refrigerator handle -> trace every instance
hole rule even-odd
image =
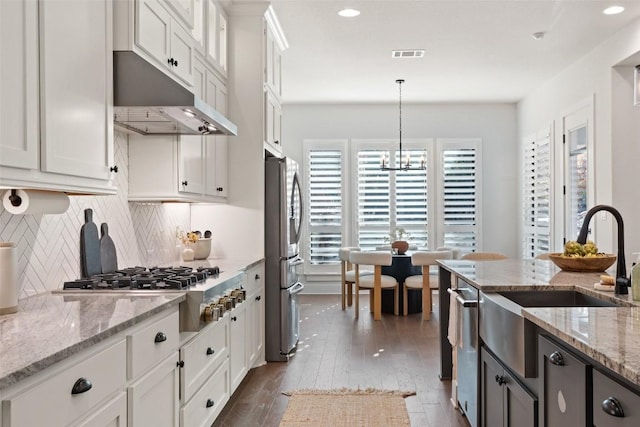
[[[300,265],[304,263],[304,261],[303,259],[298,257],[298,258],[295,259],[291,261],[290,266],[296,266]]]
[[[292,295],[296,294],[300,292],[304,289],[304,285],[302,283],[298,282],[292,286],[289,290],[289,294]]]

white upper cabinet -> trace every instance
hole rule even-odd
[[[0,5],[0,57],[5,58],[0,64],[0,165],[28,169],[37,169],[39,149],[38,123],[39,119],[38,98],[38,25],[37,2],[2,1]]]
[[[195,16],[194,16],[196,5],[197,0],[164,0],[180,19],[185,26],[190,29],[194,29],[194,24]]]
[[[192,33],[195,43],[195,49],[204,59],[207,65],[217,71],[223,79],[227,77],[227,16],[221,5],[216,0],[195,0],[195,18]]]
[[[3,59],[0,68],[0,186],[26,188],[34,188],[92,194],[113,194],[116,190],[111,184],[113,166],[112,79],[112,0],[97,0],[89,2],[62,0],[58,1],[0,1],[0,50]]]
[[[192,33],[195,20],[195,1],[191,0],[114,0],[115,27],[114,38],[114,51],[134,51],[169,76],[187,88],[191,89],[193,82],[194,40]]]
[[[230,90],[233,94],[230,104],[231,115],[236,119],[236,123],[243,132],[234,138],[234,146],[230,148],[230,157],[234,159],[248,157],[234,147],[241,146],[243,150],[255,150],[262,154],[265,149],[275,156],[282,156],[281,128],[282,124],[281,103],[281,57],[287,43],[274,11],[268,3],[254,2],[245,4],[240,2],[230,9],[230,44],[233,48],[230,71]],[[233,177],[233,185],[240,181],[237,177]]]

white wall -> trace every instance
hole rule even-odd
[[[518,175],[516,113],[516,104],[403,104],[403,138],[462,138],[477,137],[482,139],[483,178],[482,222],[483,250],[501,252],[511,256],[517,256],[518,239],[517,230],[519,206],[517,183]],[[283,149],[286,155],[300,161],[302,160],[302,143],[304,139],[350,138],[355,139],[398,138],[398,104],[288,104],[283,107]]]
[[[594,97],[595,122],[594,151],[588,155],[594,155],[595,191],[594,204],[608,204],[618,208],[626,222],[625,243],[628,266],[632,260],[631,251],[640,251],[640,225],[636,222],[640,207],[640,192],[637,188],[637,169],[640,164],[640,108],[630,106],[630,94],[626,94],[624,86],[629,85],[631,67],[612,68],[640,52],[640,20],[639,19],[604,42],[587,55],[525,97],[518,105],[519,139],[555,121],[555,147],[554,154],[558,159],[562,154],[562,129],[561,120],[567,109],[589,97]],[[604,251],[614,251],[615,243],[614,220],[609,214],[594,216],[595,232],[594,241]],[[556,161],[554,172],[554,202],[556,212],[561,212],[562,202],[562,185],[561,172]],[[555,220],[559,225],[562,215],[556,215]]]

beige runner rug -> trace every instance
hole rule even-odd
[[[406,392],[390,390],[379,390],[370,388],[363,390],[340,389],[330,390],[302,390],[283,393],[291,398],[279,427],[329,427],[351,427],[360,426],[373,427],[404,426],[409,427],[410,423],[404,400],[407,396],[415,395],[415,392]]]

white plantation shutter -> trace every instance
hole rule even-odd
[[[339,149],[309,149],[306,153],[307,189],[307,235],[308,235],[305,261],[310,265],[335,265],[339,264],[338,250],[342,245],[343,221],[343,152]]]
[[[546,131],[533,136],[527,137],[523,142],[524,164],[523,171],[524,194],[523,207],[524,217],[523,258],[532,258],[541,253],[550,252],[550,221],[551,155],[550,132]]]
[[[396,207],[395,226],[404,228],[411,236],[410,240],[411,244],[420,247],[428,247],[428,187],[427,182],[428,170],[394,171],[396,184],[395,189]],[[411,165],[418,166],[423,162],[427,165],[425,150],[415,149],[403,150],[403,162],[406,162],[406,155],[409,154]]]
[[[442,217],[443,241],[443,246],[460,249],[463,253],[474,252],[478,244],[478,214],[479,210],[477,189],[479,188],[477,170],[479,166],[476,143],[459,143],[457,144],[443,144],[441,149],[442,187],[442,204],[440,208],[440,213]]]
[[[377,246],[384,245],[384,237],[389,234],[391,219],[390,172],[380,170],[380,160],[382,155],[389,157],[388,151],[375,149],[364,149],[357,152],[357,165],[358,237],[358,245],[364,250],[374,250]]]
[[[406,163],[407,153],[412,166],[417,167],[424,161],[425,170],[385,171],[380,169],[382,156],[393,167],[400,163],[398,142],[386,140],[304,140],[303,170],[306,193],[303,251],[305,274],[339,273],[338,251],[341,246],[358,246],[365,250],[374,250],[378,247],[389,245],[388,237],[390,230],[401,227],[410,234],[409,242],[413,246],[433,249],[444,245],[466,252],[474,251],[480,244],[479,233],[480,139],[415,139],[403,143],[402,163]]]

